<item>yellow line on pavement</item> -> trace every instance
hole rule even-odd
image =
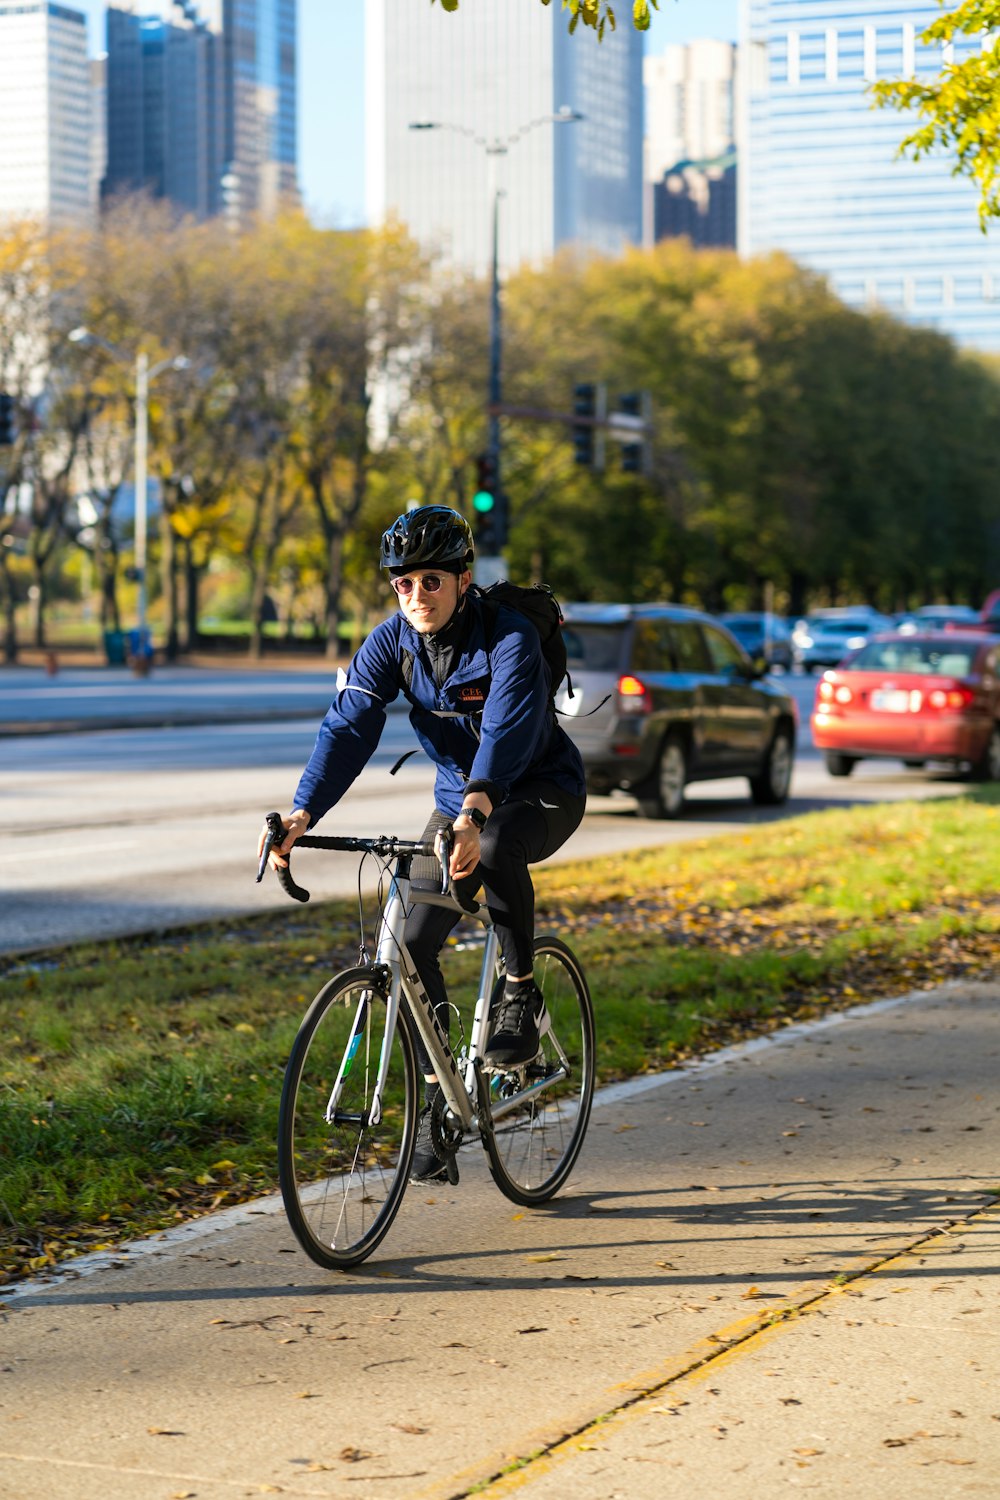
[[[896,1269],[919,1256],[942,1248],[949,1239],[981,1221],[1000,1216],[1000,1203],[994,1201],[963,1219],[955,1220],[902,1245],[898,1245],[873,1261],[864,1261],[862,1252],[851,1260],[856,1263],[818,1291],[813,1285],[794,1292],[781,1304],[743,1318],[700,1340],[653,1371],[643,1372],[611,1388],[608,1394],[625,1393],[614,1405],[587,1418],[570,1418],[533,1434],[521,1446],[521,1451],[490,1471],[490,1461],[481,1462],[419,1493],[413,1500],[463,1500],[472,1494],[494,1500],[518,1493],[538,1477],[548,1473],[583,1448],[589,1435],[615,1431],[640,1416],[651,1398],[659,1395],[683,1379],[703,1379],[717,1372],[719,1368],[759,1349],[764,1341],[779,1335],[786,1324],[829,1303],[862,1279]]]

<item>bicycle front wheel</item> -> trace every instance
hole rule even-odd
[[[495,1126],[486,1141],[491,1173],[503,1194],[523,1206],[541,1203],[552,1197],[566,1181],[581,1149],[590,1114],[595,1072],[593,1007],[583,971],[571,950],[556,937],[541,937],[534,942],[534,977],[544,997],[547,1022],[543,1022],[539,1054],[528,1064],[490,1074],[490,1101]]]
[[[345,1269],[362,1261],[378,1246],[392,1223],[404,1193],[414,1146],[417,1109],[417,1067],[411,1022],[402,1007],[398,1015],[379,1118],[372,1120],[375,1085],[385,1030],[386,1000],[370,969],[359,968],[336,975],[318,994],[304,1017],[287,1066],[279,1116],[278,1152],[280,1184],[287,1216],[300,1245],[315,1262],[328,1269]],[[333,1098],[337,1078],[344,1072],[338,1099]]]

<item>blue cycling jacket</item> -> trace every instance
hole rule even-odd
[[[338,692],[320,728],[312,753],[298,786],[294,805],[307,810],[314,825],[349,789],[377,747],[385,722],[386,708],[403,690],[411,704],[410,719],[419,741],[437,767],[434,802],[450,817],[457,816],[468,782],[489,782],[499,791],[501,802],[525,778],[550,780],[576,796],[585,796],[584,770],[578,750],[558,724],[550,704],[549,676],[535,627],[518,612],[507,607],[490,608],[488,620],[479,599],[469,593],[465,607],[473,611],[466,642],[442,688],[435,685],[423,640],[399,613],[379,625],[365,641],[338,685]],[[409,688],[404,688],[401,667],[404,651],[412,657],[413,669]]]

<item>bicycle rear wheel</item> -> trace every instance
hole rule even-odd
[[[543,1022],[540,1052],[529,1064],[490,1073],[490,1098],[494,1121],[493,1133],[485,1138],[491,1173],[503,1194],[523,1206],[541,1203],[552,1197],[566,1181],[582,1146],[590,1112],[594,1082],[594,1020],[592,1004],[583,971],[571,950],[556,937],[541,937],[534,944],[534,976],[544,996],[548,1025]]]
[[[336,975],[318,994],[304,1017],[287,1066],[279,1116],[278,1152],[280,1184],[287,1216],[300,1245],[318,1265],[341,1270],[360,1263],[377,1247],[392,1223],[405,1190],[414,1145],[417,1110],[417,1071],[412,1029],[408,1014],[401,1007],[396,1025],[380,1118],[373,1124],[370,1115],[385,1027],[386,996],[373,986],[373,971],[362,967]],[[346,1066],[341,1095],[332,1118],[327,1120],[332,1092],[347,1051],[359,1006],[365,1007],[353,1057]]]

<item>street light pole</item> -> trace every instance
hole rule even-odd
[[[492,139],[479,135],[469,127],[443,122],[423,120],[410,122],[408,129],[415,131],[447,130],[465,136],[486,152],[490,167],[491,231],[491,284],[489,340],[489,407],[486,454],[496,488],[497,530],[499,534],[498,550],[506,539],[508,523],[507,502],[503,487],[501,463],[502,447],[499,408],[502,402],[502,319],[499,244],[500,190],[495,164],[497,158],[507,154],[509,148],[530,131],[542,125],[576,123],[586,117],[564,105],[557,113],[533,119],[506,137]],[[500,577],[500,558],[480,559],[478,582],[487,583],[494,581],[488,572]]]
[[[134,531],[135,565],[137,580],[137,625],[139,651],[143,650],[145,640],[147,605],[147,583],[146,578],[147,556],[148,484],[148,396],[149,376],[148,355],[141,349],[136,356],[135,371],[135,440],[134,473],[135,503]]]
[[[498,551],[506,540],[507,522],[507,511],[501,466],[501,433],[499,407],[502,400],[502,335],[499,260],[499,232],[500,191],[494,174],[492,210],[492,272],[490,310],[489,410],[487,455],[496,487],[496,504],[498,512]],[[492,579],[484,578],[480,582],[489,583]],[[497,153],[491,153],[491,165]]]
[[[190,360],[183,354],[161,361],[150,369],[147,352],[140,347],[134,361],[135,399],[134,458],[134,542],[137,589],[137,655],[145,655],[147,610],[148,506],[148,404],[150,382],[167,369],[180,371],[190,368]],[[69,341],[76,344],[100,346],[120,363],[132,363],[127,355],[112,342],[84,327],[77,327],[68,334]]]

